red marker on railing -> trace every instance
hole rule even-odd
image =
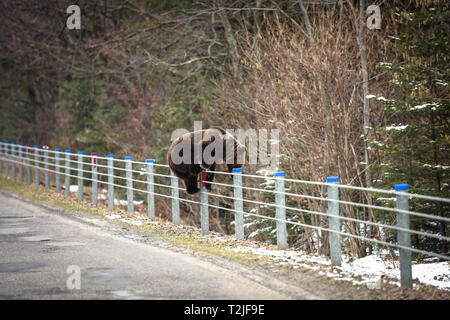
[[[206,187],[205,178],[206,175],[205,172],[202,171],[202,187]]]
[[[98,155],[98,154],[94,152],[95,153],[91,153],[91,156],[93,156],[93,162],[94,168],[96,168],[97,160],[96,156]]]

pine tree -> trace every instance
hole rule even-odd
[[[444,197],[449,197],[450,147],[450,104],[448,86],[450,76],[448,50],[450,46],[449,13],[448,6],[442,2],[432,6],[423,0],[414,13],[406,12],[394,13],[400,26],[400,33],[393,38],[394,44],[403,51],[403,60],[401,64],[381,63],[393,75],[392,84],[398,88],[398,94],[392,101],[378,96],[377,100],[383,100],[388,123],[381,131],[387,136],[387,143],[383,145],[376,143],[372,145],[378,148],[383,158],[380,169],[383,174],[383,184],[391,186],[396,183],[410,183],[411,192]],[[448,204],[429,201],[410,200],[411,209],[436,215],[448,216],[449,208]],[[410,217],[413,229],[430,231],[446,236],[449,232],[448,227],[444,221],[438,223],[434,220],[423,220]],[[421,248],[440,247],[440,252],[447,253],[449,249],[445,240],[440,243],[433,239],[413,236],[413,243]]]
[[[68,115],[66,131],[73,140],[71,144],[73,147],[83,150],[87,153],[94,152],[105,153],[112,150],[106,150],[105,145],[105,128],[103,124],[110,126],[117,125],[121,120],[122,113],[115,101],[108,96],[107,87],[103,80],[93,77],[80,77],[75,74],[70,79],[63,82],[59,89],[59,104]]]

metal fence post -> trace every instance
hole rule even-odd
[[[232,170],[233,174],[234,196],[234,209],[236,210],[235,215],[235,237],[239,239],[244,239],[244,224],[243,203],[242,180],[242,172],[243,172],[242,168],[235,168]]]
[[[109,154],[108,156],[107,154],[107,164],[108,184],[108,209],[110,210],[114,210],[114,176],[113,178],[114,172],[114,156],[113,154]]]
[[[70,183],[71,165],[71,150],[67,149],[68,150],[65,150],[65,193],[66,196],[70,196]]]
[[[79,151],[78,154],[77,165],[78,163],[78,200],[80,203],[83,199],[83,185],[84,187],[83,178],[83,156],[84,152],[83,151]]]
[[[98,202],[98,186],[97,159],[97,153],[91,153],[92,161],[91,160],[92,168],[92,200],[93,204],[97,206]]]
[[[131,156],[127,156],[125,157],[126,163],[126,174],[127,194],[127,208],[128,212],[133,213],[134,211],[133,187],[132,174],[132,161],[131,163],[132,158]]]
[[[276,209],[276,219],[282,220],[286,220],[286,212],[284,207],[285,205],[285,194],[284,180],[285,172],[281,171],[274,174],[275,180],[275,190],[277,191],[275,195],[275,202],[277,206]],[[286,221],[276,221],[277,231],[277,244],[280,248],[285,249],[287,248],[287,234]]]
[[[401,287],[412,288],[412,272],[411,251],[406,249],[401,249],[400,247],[399,251],[400,273],[401,283]],[[406,247],[411,247],[411,234],[408,232],[399,230],[397,233],[398,245]],[[397,212],[397,227],[406,229],[410,230],[410,217],[408,213],[403,213]],[[407,195],[396,194],[396,208],[402,210],[409,210],[409,203]],[[396,184],[395,187],[395,191],[399,191],[408,192],[409,188],[409,184]]]
[[[27,145],[26,148],[26,153],[27,171],[27,178],[28,184],[32,185],[32,174],[31,157],[31,150],[29,145]]]
[[[40,168],[39,163],[40,159],[39,152],[39,146],[37,145],[34,146],[35,150],[35,154],[34,158],[35,166],[35,173],[36,185],[39,186],[40,184]]]
[[[154,191],[154,168],[153,164],[155,160],[153,159],[146,159],[147,167],[147,194],[148,214],[148,218],[152,220],[155,220],[155,212]]]
[[[49,151],[48,152],[49,147],[47,146],[43,146],[44,151],[44,158],[45,176],[45,186],[48,190],[50,187],[50,178],[49,163],[49,159],[48,155]]]
[[[8,148],[8,143],[6,140],[4,143],[4,152],[5,158],[4,156],[5,162],[5,176],[8,177],[9,175],[9,165]]]
[[[172,221],[175,225],[180,223],[180,206],[179,201],[178,182],[178,178],[171,171],[171,181],[172,209]]]
[[[201,216],[201,225],[202,235],[208,235],[209,233],[209,221],[208,194],[208,190],[206,189],[205,178],[205,172],[202,172],[202,176],[200,194],[200,198],[201,206],[200,204]]]
[[[56,192],[59,193],[61,192],[61,187],[60,168],[60,150],[59,148],[55,148],[55,170],[56,171],[55,176]]]
[[[15,154],[16,146],[15,142],[11,142],[11,165],[12,179],[15,180],[16,180],[16,156]]]
[[[0,174],[2,173],[3,165],[3,145],[4,145],[3,141],[0,140]]]
[[[332,232],[330,232],[329,236],[330,256],[332,265],[337,266],[341,266],[342,262],[341,244],[340,239],[340,234]],[[340,217],[339,203],[334,201],[328,201],[328,214],[334,217],[328,217],[329,229],[335,231],[340,232],[340,222],[339,215]],[[339,200],[339,191],[337,186],[333,185],[328,185],[328,200]],[[336,184],[339,182],[339,177],[327,177],[326,181],[327,183]]]
[[[18,152],[17,152],[19,160],[19,180],[20,182],[24,182],[24,176],[23,159],[23,145],[22,143],[18,143]]]

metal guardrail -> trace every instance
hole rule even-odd
[[[127,208],[128,212],[134,212],[134,192],[146,194],[148,219],[155,220],[155,197],[172,199],[172,222],[180,225],[180,201],[200,205],[201,233],[206,236],[209,232],[209,207],[225,210],[234,214],[235,236],[240,239],[244,239],[244,217],[262,218],[276,223],[276,232],[277,244],[280,248],[287,249],[287,224],[295,225],[300,227],[329,232],[330,257],[332,265],[340,266],[342,262],[341,237],[348,237],[398,249],[401,275],[401,286],[412,288],[411,256],[412,252],[433,256],[445,260],[450,260],[450,256],[414,248],[411,244],[411,233],[444,241],[450,241],[448,236],[410,229],[410,216],[449,222],[450,218],[409,210],[409,199],[413,198],[450,203],[450,199],[417,194],[408,193],[409,188],[408,184],[399,184],[392,190],[359,187],[347,185],[339,185],[339,177],[328,177],[325,183],[285,178],[285,172],[276,172],[272,177],[244,174],[241,169],[234,169],[232,173],[214,171],[215,174],[233,176],[233,184],[214,182],[209,183],[232,189],[233,197],[209,192],[202,183],[200,194],[200,202],[180,197],[178,179],[172,173],[166,174],[156,173],[155,168],[171,171],[167,165],[155,163],[154,159],[148,159],[144,162],[133,161],[131,157],[116,159],[112,154],[102,157],[94,153],[86,155],[81,151],[75,154],[68,150],[53,149],[26,146],[0,141],[0,172],[16,181],[16,169],[19,168],[19,181],[24,182],[24,173],[26,168],[28,184],[33,184],[32,169],[35,168],[35,182],[39,187],[41,170],[44,175],[44,186],[51,189],[50,174],[54,174],[57,193],[70,194],[70,179],[76,179],[78,186],[78,201],[83,201],[83,188],[86,181],[90,182],[92,189],[92,202],[97,206],[99,184],[107,185],[107,200],[109,209],[114,211],[114,188],[122,188],[126,190]],[[339,189],[347,189],[375,193],[396,195],[396,208],[339,200]],[[388,212],[396,214],[397,226],[340,215],[340,204]],[[397,231],[397,242],[393,243],[342,231],[342,221],[348,221]],[[328,212],[323,212],[294,207],[286,205],[286,196],[298,197],[328,202]],[[285,182],[297,184],[307,184],[327,187],[328,197],[322,197],[286,192]],[[312,225],[286,218],[286,211],[304,213],[328,218],[328,227]],[[242,177],[261,179],[271,179],[275,185],[274,190],[243,186]],[[244,211],[244,203],[256,204],[275,208],[275,217]],[[243,198],[243,190],[273,194],[275,202],[264,202]],[[219,206],[208,203],[208,197],[216,197],[233,201],[234,208]],[[155,192],[155,187],[171,189],[169,194]],[[170,184],[158,183],[154,179],[165,178],[170,179]]]

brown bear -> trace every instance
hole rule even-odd
[[[245,146],[240,143],[230,134],[220,127],[211,127],[213,128],[189,132],[182,135],[173,141],[167,153],[167,163],[174,174],[179,178],[184,181],[187,193],[194,194],[200,191],[198,184],[198,177],[202,171],[214,171],[217,164],[226,163],[229,173],[234,168],[240,168],[243,163],[245,155]],[[212,182],[214,177],[214,172],[206,172],[205,177],[205,186],[211,192],[211,184],[207,182]]]

